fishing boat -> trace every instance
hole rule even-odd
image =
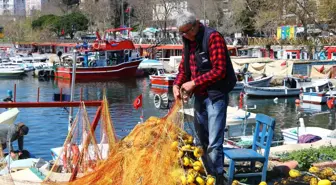
[[[258,87],[269,87],[271,81],[273,77],[274,76],[261,76],[254,79],[250,78],[248,78],[246,79],[241,81],[237,81],[237,82],[233,90],[239,90],[239,91],[243,90],[245,85],[248,85]],[[249,79],[251,80],[248,80]]]
[[[152,87],[163,88],[168,88],[173,86],[174,81],[176,77],[176,73],[168,74],[166,73],[161,69],[157,71],[157,74],[149,76]]]
[[[77,52],[79,52],[78,55],[84,55],[84,60],[81,66],[77,66],[75,71],[76,73],[75,77],[77,81],[104,80],[116,78],[126,78],[135,77],[137,69],[142,59],[136,51],[133,43],[130,39],[121,37],[117,38],[109,37],[109,34],[115,32],[123,32],[127,31],[129,32],[132,28],[119,28],[115,29],[110,29],[106,30],[102,40],[98,32],[96,33],[98,38],[91,46],[83,47],[78,48]],[[65,63],[61,64],[61,66],[58,66],[55,73],[55,77],[59,78],[70,79],[72,78],[72,72],[73,68]],[[91,61],[87,60],[89,55],[96,56]],[[73,59],[77,61],[77,59]]]
[[[319,92],[325,89],[327,89],[330,84],[329,80],[323,79],[313,80],[313,81],[309,79],[301,79],[293,77],[289,77],[284,80],[284,85],[282,86],[268,87],[255,87],[250,85],[246,85],[244,88],[245,94],[249,96],[262,97],[284,97],[295,96],[299,96],[299,95],[301,91],[306,92]]]

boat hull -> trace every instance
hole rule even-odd
[[[302,101],[306,103],[319,104],[324,104],[326,103],[328,98],[325,93],[311,92],[305,92],[303,93],[303,97]]]
[[[269,87],[271,81],[273,77],[274,76],[271,76],[267,77],[256,80],[248,82],[248,85],[258,87]],[[234,88],[234,90],[243,90],[244,88],[244,82],[237,82]]]
[[[161,88],[168,88],[173,86],[174,81],[176,77],[174,76],[162,75],[164,76],[156,75],[151,75],[150,78],[150,82],[152,86],[152,87]]]
[[[0,114],[0,124],[14,124],[15,121],[19,113],[19,110],[16,108],[12,108]]]
[[[315,83],[308,83],[310,84],[306,86],[302,86],[299,88],[291,88],[282,86],[278,87],[256,87],[248,85],[244,87],[245,94],[249,96],[262,97],[282,97],[299,96],[300,92],[301,92],[301,88],[306,92],[313,92],[320,91],[323,89],[328,88],[329,81],[322,80]]]
[[[287,88],[265,88],[261,87],[245,86],[244,88],[245,94],[249,96],[264,97],[281,97],[298,96],[300,93],[300,88],[291,88],[293,89]]]
[[[103,80],[119,78],[126,78],[135,77],[137,69],[141,61],[142,60],[138,60],[136,61],[128,62],[113,66],[95,67],[80,67],[76,68],[76,80],[92,81],[93,80]],[[71,79],[72,77],[72,67],[57,67],[55,77],[60,78],[67,79]]]

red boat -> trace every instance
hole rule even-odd
[[[168,88],[173,86],[174,81],[176,77],[176,74],[167,74],[162,71],[164,70],[158,70],[156,75],[151,75],[149,76],[152,87],[161,88]]]
[[[113,40],[107,39],[108,33],[115,32],[130,31],[132,28],[119,28],[115,29],[110,29],[105,31],[104,37],[102,40],[97,32],[97,40],[90,46],[86,48],[81,48],[78,50],[85,59],[86,56],[87,60],[85,62],[77,60],[76,75],[76,81],[81,81],[104,80],[116,78],[131,77],[135,77],[137,69],[142,59],[139,55],[135,50],[135,46],[131,40],[127,39],[120,38],[120,41]],[[62,66],[57,67],[55,76],[58,78],[68,79],[72,79],[72,64],[68,65],[63,62]],[[94,57],[89,58],[89,54]]]

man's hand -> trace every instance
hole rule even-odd
[[[194,81],[191,81],[184,83],[181,88],[189,94],[191,94],[195,88],[195,84]]]
[[[182,98],[184,102],[187,102],[189,98],[190,98],[192,94],[194,89],[195,89],[195,85],[194,81],[190,81],[185,83],[184,83],[181,88],[185,91],[185,93]]]
[[[175,100],[177,100],[181,99],[180,94],[180,87],[176,85],[174,85],[173,88],[173,92]]]

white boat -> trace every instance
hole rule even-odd
[[[227,114],[226,125],[229,126],[238,125],[242,124],[245,118],[246,118],[246,123],[249,124],[255,124],[256,122],[255,120],[256,114],[250,112],[246,112],[246,111],[237,107],[233,107],[229,106],[227,108]],[[185,115],[187,119],[192,120],[193,120],[194,114],[194,110],[193,108],[189,108],[189,109],[180,110],[179,112],[184,112],[184,117]]]
[[[21,69],[23,68],[15,68],[5,67],[1,66],[0,69],[0,78],[12,78],[21,77],[25,72],[25,71]]]
[[[101,155],[102,159],[107,159],[108,155],[108,151],[109,145],[107,144],[97,144],[98,147]],[[52,159],[56,161],[61,153],[62,153],[63,149],[63,147],[55,147],[57,148],[52,148],[51,151]],[[91,159],[95,158],[95,155],[93,146],[89,146],[88,148],[90,157]],[[78,145],[79,150],[82,151],[82,145]]]
[[[299,119],[300,125],[301,126],[284,129],[281,130],[282,134],[284,138],[284,144],[293,144],[298,143],[298,140],[300,136],[310,134],[318,136],[324,139],[328,138],[328,137],[332,131],[332,130],[322,128],[318,127],[306,127],[304,124],[303,118],[301,118]]]
[[[330,84],[329,80],[324,79],[320,79],[312,81],[306,81],[302,79],[296,78],[291,77],[284,80],[285,81],[284,86],[268,87],[256,87],[248,85],[247,84],[244,88],[245,94],[249,96],[264,97],[282,97],[295,96],[299,96],[301,90],[304,92],[319,92],[325,90],[323,89],[327,89]]]
[[[274,76],[270,76],[266,77],[268,76],[264,77],[266,76],[263,76],[259,77],[251,81],[247,81],[247,83],[245,79],[245,81],[238,81],[235,86],[234,89],[235,90],[243,90],[245,85],[248,85],[258,87],[269,87],[271,81],[273,77]]]
[[[19,56],[14,56],[16,57],[12,57],[8,58],[11,60],[7,63],[10,65],[11,65],[24,68],[24,71],[27,72],[32,71],[34,70],[34,66],[31,64],[23,60],[23,57]]]
[[[35,69],[33,74],[34,74],[35,77],[54,77],[55,74],[54,69],[53,69],[49,67],[45,67],[43,68],[37,68]]]
[[[328,95],[327,97],[326,92],[303,92],[302,99],[302,100],[304,103],[321,104],[325,104],[327,102],[328,98]]]
[[[163,65],[159,60],[149,59],[145,59],[139,64],[138,69],[144,70],[143,71],[146,73],[151,74],[151,75],[156,73],[156,71],[162,69],[163,71],[164,67]]]
[[[170,73],[174,73],[178,72],[178,68],[180,63],[182,59],[182,56],[171,56],[168,58],[161,58],[159,59],[163,65],[165,71]]]
[[[11,108],[6,111],[1,113],[0,116],[0,124],[13,124],[15,121],[18,115],[19,111],[19,109],[15,108]]]

